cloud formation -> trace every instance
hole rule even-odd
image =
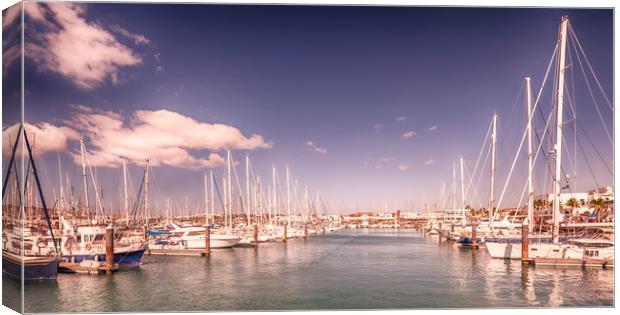
[[[91,90],[110,80],[114,84],[118,82],[121,68],[141,64],[143,60],[132,49],[120,43],[114,35],[97,22],[90,22],[85,19],[86,6],[82,4],[70,3],[44,3],[25,2],[24,8],[27,15],[33,23],[33,27],[29,31],[29,39],[25,47],[26,57],[30,58],[38,65],[39,69],[56,73],[68,79],[80,89]],[[150,41],[142,35],[133,34],[124,29],[118,27],[116,31],[131,39],[136,43],[145,43]]]
[[[407,120],[407,117],[405,116],[401,116],[396,119],[399,123],[400,122]]]
[[[426,160],[424,163],[425,166],[429,166],[433,164],[434,164],[434,160],[432,159],[428,159],[430,160]]]
[[[428,131],[431,132],[438,131],[438,126],[435,125],[430,127],[429,126]]]
[[[414,138],[416,136],[416,132],[412,131],[407,131],[409,132],[406,132],[401,135],[401,139],[406,140],[408,140]]]
[[[46,122],[35,124],[25,123],[25,128],[30,144],[31,144],[34,156],[40,156],[49,153],[66,151],[69,140],[79,140],[79,134],[74,129],[62,126],[55,126]],[[5,129],[2,135],[4,145],[10,152],[18,134],[19,123],[16,123]]]
[[[409,168],[409,166],[404,164],[400,164],[402,165],[399,165],[399,170],[403,172],[407,171]]]
[[[305,144],[306,148],[310,151],[315,152],[321,154],[327,154],[327,149],[322,148],[317,146],[313,141],[307,141]]]
[[[86,106],[75,105],[76,111],[65,123],[81,133],[88,139],[89,160],[92,165],[104,167],[119,167],[124,159],[139,165],[143,164],[148,157],[152,166],[165,165],[189,169],[212,168],[224,165],[225,161],[217,152],[225,149],[250,150],[271,148],[272,144],[265,141],[262,135],[254,134],[249,137],[244,136],[238,128],[223,124],[200,122],[190,117],[168,110],[139,110],[133,113],[130,119],[126,120],[118,113],[94,109]],[[189,150],[205,150],[210,151],[206,159],[195,157]],[[74,151],[72,155],[77,164],[80,159],[79,151]]]

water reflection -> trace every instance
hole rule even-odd
[[[438,244],[437,240],[412,231],[345,231],[304,240],[291,240],[287,243],[261,243],[258,248],[238,248],[226,250],[214,250],[210,258],[145,256],[141,270],[119,272],[111,276],[60,275],[57,281],[27,285],[25,294],[28,301],[36,301],[25,308],[28,312],[180,311],[238,310],[289,310],[312,309],[506,307],[515,306],[584,306],[613,305],[613,270],[541,267],[522,267],[520,261],[490,259],[484,248],[476,250],[463,250],[448,241]]]

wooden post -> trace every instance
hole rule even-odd
[[[146,225],[145,224],[143,228],[144,234],[144,241],[148,241],[148,226]]]
[[[438,230],[439,234],[438,232],[439,238],[439,242],[441,242],[442,234],[442,224],[440,221],[438,224],[438,228],[439,232]]]
[[[253,236],[254,240],[254,246],[257,247],[258,247],[259,239],[259,231],[258,224],[254,224],[254,232]]]
[[[522,232],[521,230],[522,236],[522,243],[521,256],[522,264],[529,264],[529,234],[528,236],[529,230],[529,225],[524,223],[522,225]]]
[[[478,247],[477,238],[477,224],[478,223],[474,222],[472,224],[472,248],[476,248]]]
[[[304,234],[303,236],[304,240],[307,240],[308,236],[308,226],[307,222],[304,226]]]
[[[206,226],[205,237],[205,253],[204,251],[205,256],[210,256],[210,226]]]
[[[285,244],[287,241],[287,230],[288,224],[286,223],[284,223],[284,232],[282,238],[282,240]]]
[[[114,267],[114,229],[112,226],[108,226],[106,229],[106,268],[107,273],[111,273],[113,271]]]

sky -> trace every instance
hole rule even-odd
[[[277,170],[280,195],[285,191],[285,168],[288,164],[301,196],[306,184],[311,192],[319,191],[333,213],[373,209],[431,210],[442,207],[442,182],[451,196],[452,166],[457,163],[457,205],[460,201],[459,156],[463,156],[466,168],[467,204],[486,204],[490,169],[483,156],[477,173],[473,173],[493,112],[498,114],[496,196],[506,207],[517,204],[525,181],[525,153],[521,151],[510,181],[506,181],[526,124],[523,78],[530,75],[537,93],[555,48],[561,16],[566,14],[608,99],[612,100],[613,10],[593,9],[553,9],[314,6],[143,4],[27,4],[25,8],[25,120],[36,139],[35,152],[40,163],[48,194],[58,183],[58,159],[80,195],[79,137],[85,138],[89,164],[94,168],[105,199],[114,209],[120,200],[121,164],[126,159],[135,189],[140,185],[144,160],[148,157],[153,168],[153,198],[159,203],[168,196],[174,204],[187,204],[198,209],[203,201],[203,175],[213,169],[219,182],[225,171],[226,148],[232,149],[243,192],[246,154],[267,189],[273,165]],[[612,112],[592,77],[588,79],[598,104],[593,104],[574,51],[570,61],[572,92],[578,121],[588,136],[577,134],[584,152],[576,143],[570,123],[566,129],[566,172],[573,178],[570,191],[582,191],[612,184],[612,141],[604,131],[613,129]],[[19,11],[9,9],[3,12],[3,137],[5,153],[7,128],[19,120],[19,55],[14,48]],[[544,159],[539,158],[535,174],[537,194],[548,193],[551,180]],[[544,118],[550,111],[553,72],[541,96],[540,109]],[[545,121],[537,116],[536,129],[541,131]],[[549,151],[550,142],[545,142],[543,152]],[[445,197],[443,203],[451,204],[451,197]]]

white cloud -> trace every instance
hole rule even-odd
[[[432,159],[428,159],[430,160],[426,160],[424,163],[425,166],[429,166],[433,164],[434,164],[434,160]]]
[[[408,140],[414,138],[416,136],[416,132],[412,131],[407,131],[409,132],[406,132],[401,135],[401,139],[406,140]]]
[[[151,41],[143,35],[139,34],[132,33],[118,25],[114,25],[110,26],[110,28],[113,32],[117,33],[131,40],[137,45],[146,45],[150,43]]]
[[[436,131],[438,130],[438,126],[435,125],[428,128],[429,133],[430,132]]]
[[[401,116],[396,119],[396,120],[400,122],[407,120],[407,117],[405,116]]]
[[[399,165],[399,170],[403,172],[407,171],[409,168],[409,166],[404,164],[400,164],[402,165]]]
[[[322,154],[327,154],[327,150],[323,148],[319,147],[312,141],[307,141],[305,144],[306,148],[310,151],[316,152]]]
[[[101,85],[105,80],[110,80],[114,83],[118,82],[119,73],[121,68],[140,64],[143,60],[128,47],[120,43],[115,36],[98,23],[85,21],[86,5],[71,3],[30,3],[27,7],[26,14],[31,17],[37,26],[30,29],[31,38],[25,46],[26,56],[33,59],[40,69],[56,73],[69,79],[78,87],[85,90],[91,90]],[[138,41],[148,40],[145,38]]]
[[[141,165],[148,157],[152,166],[166,165],[190,169],[211,168],[225,165],[225,160],[215,152],[226,149],[250,150],[271,148],[272,144],[265,141],[262,135],[253,134],[249,137],[244,136],[238,128],[223,124],[200,122],[190,117],[168,110],[139,110],[133,113],[130,119],[125,120],[120,114],[114,112],[97,110],[86,106],[76,105],[76,111],[66,123],[80,132],[88,139],[89,160],[92,165],[107,167],[117,167],[121,165],[123,159]],[[210,151],[206,159],[194,156],[190,150],[205,150]],[[79,161],[79,152],[73,152],[74,160]]]
[[[45,122],[33,125],[27,122],[25,124],[25,128],[29,142],[32,148],[34,156],[38,156],[54,152],[62,152],[66,151],[69,140],[79,140],[79,134],[73,129],[66,127],[59,127]],[[17,136],[19,124],[17,123],[3,130],[3,143],[9,146],[13,145]]]

